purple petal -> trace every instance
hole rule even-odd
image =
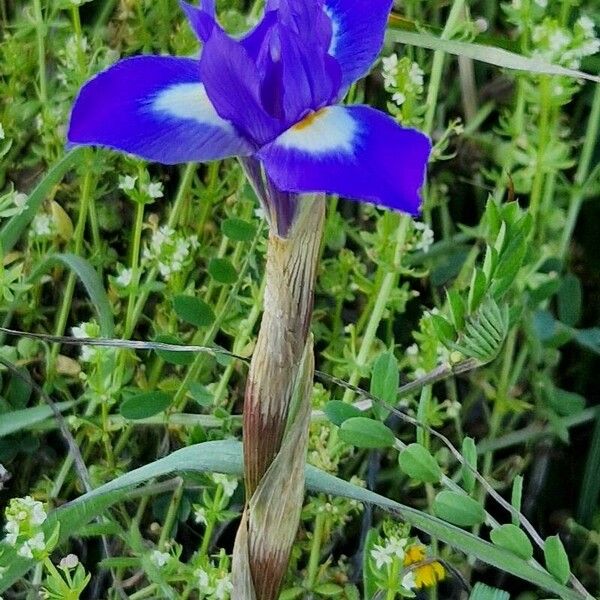
[[[266,112],[262,105],[260,89],[261,79],[257,66],[239,41],[234,40],[218,28],[214,28],[211,37],[206,43],[200,59],[202,79],[206,87],[206,91],[219,115],[224,119],[232,122],[241,133],[255,142],[259,146],[273,139],[280,133],[282,126],[278,121]]]
[[[326,53],[326,48],[320,47],[314,40],[310,43],[303,40],[303,35],[280,23],[272,32],[268,47],[259,55],[258,68],[264,75],[261,98],[266,109],[274,116],[284,122],[284,129],[297,122],[309,113],[330,104],[337,96],[341,81],[341,70],[336,60]]]
[[[329,52],[336,58],[342,67],[343,75],[343,84],[345,88],[368,73],[382,48],[387,23],[393,0],[324,0],[324,10],[331,19],[333,28],[333,35]]]
[[[180,0],[180,6],[184,13],[193,30],[200,41],[205,42],[208,40],[216,23],[216,17],[215,0],[203,0],[200,7],[194,6],[183,0]]]
[[[72,110],[68,138],[72,144],[105,146],[150,160],[170,164],[192,161],[204,161],[251,153],[252,148],[236,131],[233,126],[218,115],[208,98],[201,82],[199,61],[185,58],[142,56],[123,60],[93,78],[82,87]]]
[[[429,138],[420,132],[402,127],[385,114],[366,106],[332,106],[321,110],[285,132],[274,141],[261,149],[258,155],[263,162],[267,173],[281,190],[292,192],[326,192],[368,202],[417,215],[421,205],[419,191],[424,182],[431,145]]]

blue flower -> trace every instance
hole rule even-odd
[[[240,157],[261,198],[272,198],[284,214],[296,193],[325,192],[370,202],[414,214],[420,210],[420,190],[431,148],[429,138],[416,130],[403,128],[385,114],[365,105],[344,106],[339,103],[352,83],[369,72],[381,48],[392,0],[267,0],[263,20],[240,40],[227,35],[216,20],[214,0],[203,0],[202,9],[182,2],[182,7],[203,48],[199,59],[161,56],[141,56],[122,60],[84,84],[74,105],[68,135],[70,144],[101,145],[166,164]]]

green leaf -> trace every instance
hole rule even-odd
[[[307,466],[307,487],[314,492],[349,498],[360,502],[372,504],[390,512],[410,525],[466,554],[521,578],[530,584],[538,586],[567,600],[581,600],[579,593],[560,584],[546,572],[530,564],[511,553],[426,513],[399,503],[312,467]],[[51,512],[43,528],[49,535],[57,521],[61,523],[61,540],[65,539],[70,532],[77,530],[107,508],[124,497],[126,489],[146,482],[151,479],[176,473],[197,472],[195,473],[216,472],[239,476],[243,473],[242,444],[234,440],[224,440],[192,445],[174,452],[166,457],[122,475],[86,494],[65,506]],[[34,566],[35,562],[17,556],[14,548],[1,545],[4,553],[0,555],[0,567],[8,568],[0,577],[0,594],[4,591]]]
[[[569,560],[563,545],[558,535],[547,537],[544,543],[544,557],[547,570],[562,584],[566,584],[570,575],[570,571]]]
[[[121,404],[120,411],[123,417],[130,420],[138,420],[148,418],[162,412],[168,408],[171,402],[171,396],[165,392],[157,391],[142,393],[128,398]]]
[[[552,386],[548,395],[550,405],[556,412],[558,414],[562,416],[570,416],[578,414],[585,408],[586,402],[585,398],[578,394],[557,388]]]
[[[494,529],[490,533],[490,537],[493,543],[512,552],[525,560],[530,560],[533,556],[533,547],[527,535],[517,526],[513,524],[506,524]]]
[[[561,75],[577,79],[585,79],[599,83],[600,78],[581,71],[566,68],[549,63],[538,57],[527,57],[502,49],[471,42],[465,42],[453,40],[445,40],[427,33],[408,31],[394,29],[388,31],[389,38],[395,42],[426,48],[472,59],[504,68],[542,74]]]
[[[84,154],[84,148],[71,149],[61,160],[57,162],[37,185],[28,198],[25,210],[19,214],[12,217],[0,230],[0,245],[2,249],[2,254],[6,255],[15,245],[24,231],[33,219],[46,198],[51,197],[53,188],[58,185],[66,173],[81,162]]]
[[[436,334],[441,342],[445,345],[449,345],[455,341],[457,335],[453,326],[445,318],[439,315],[431,314],[430,318]]]
[[[414,443],[406,447],[399,455],[399,465],[402,470],[413,479],[426,483],[438,483],[442,476],[442,472],[438,463],[428,450],[422,444]]]
[[[344,588],[337,584],[329,582],[315,586],[314,590],[317,594],[326,597],[338,597],[344,592]]]
[[[399,384],[399,369],[397,360],[392,351],[387,351],[380,354],[375,361],[372,371],[370,389],[370,393],[376,397],[391,405],[395,405],[396,401]],[[384,407],[374,404],[373,409],[374,415],[383,420],[388,416],[389,412]]]
[[[208,390],[205,386],[197,382],[194,382],[190,384],[188,391],[189,395],[201,406],[206,407],[211,406],[214,402],[214,397],[213,393]]]
[[[503,590],[489,586],[478,581],[474,586],[469,596],[469,600],[510,600],[510,594]]]
[[[156,350],[157,355],[168,363],[185,366],[191,364],[194,360],[194,352],[163,350]],[[170,334],[161,334],[156,337],[154,341],[162,343],[177,345],[182,345],[181,340],[175,336]]]
[[[518,475],[514,477],[511,494],[511,505],[517,512],[521,511],[522,496],[523,488],[523,482],[524,480],[522,475]],[[517,516],[513,514],[512,521],[514,525],[519,525],[519,520]]]
[[[600,328],[594,326],[594,328],[575,330],[575,339],[577,343],[594,352],[600,355]]]
[[[397,359],[392,352],[386,351],[379,355],[375,361],[372,371],[370,390],[371,394],[390,404],[395,404],[399,383],[399,371]]]
[[[470,527],[481,524],[485,521],[485,512],[481,504],[472,498],[461,493],[445,490],[438,493],[433,504],[433,508],[436,515],[444,520],[456,525],[464,527]]]
[[[469,313],[475,312],[484,296],[488,286],[488,283],[485,275],[483,271],[479,269],[475,269],[473,273],[469,290],[467,304]]]
[[[0,438],[31,427],[53,416],[53,411],[49,406],[45,405],[38,406],[0,414]],[[62,413],[76,404],[75,400],[55,404],[56,408]]]
[[[395,443],[395,437],[392,431],[386,426],[382,422],[364,417],[353,417],[343,422],[340,428],[339,437],[347,443],[360,448],[381,448],[392,447]]]
[[[450,310],[453,325],[456,331],[460,331],[463,329],[465,320],[465,314],[466,310],[464,302],[458,291],[454,290],[447,290],[447,298]]]
[[[236,270],[230,261],[225,258],[212,258],[208,267],[209,274],[218,282],[222,284],[232,284],[236,282],[238,275]]]
[[[173,307],[178,317],[182,320],[197,327],[204,327],[212,325],[216,318],[213,309],[205,302],[201,299],[193,296],[183,295],[176,295],[173,300]]]
[[[87,260],[73,254],[54,254],[49,256],[39,264],[28,279],[28,283],[33,283],[40,279],[43,274],[59,263],[71,270],[79,279],[83,285],[94,307],[98,317],[98,322],[102,336],[107,337],[114,337],[114,322],[111,305],[101,280],[97,272],[91,264]]]
[[[252,241],[256,235],[257,227],[253,223],[237,218],[228,218],[222,222],[221,228],[224,235],[235,241],[244,242]]]
[[[473,471],[469,467],[476,469],[477,467],[477,450],[476,445],[473,439],[469,437],[465,437],[462,446],[462,455],[465,461],[465,465],[462,466],[461,470],[461,474],[464,488],[468,493],[472,493],[475,487],[476,480]]]
[[[326,403],[326,404],[323,410],[329,421],[339,427],[348,419],[361,416],[362,414],[360,410],[352,405],[342,401],[334,400]]]

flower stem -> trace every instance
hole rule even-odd
[[[304,473],[310,416],[310,402],[314,373],[314,357],[309,329],[313,305],[313,291],[325,215],[324,195],[300,198],[298,212],[286,238],[282,238],[271,230],[268,247],[263,318],[247,381],[244,408],[244,465],[247,502],[235,543],[232,575],[235,598],[262,600],[277,600],[300,519],[304,493]]]

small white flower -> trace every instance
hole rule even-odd
[[[233,585],[228,574],[224,577],[217,579],[214,594],[214,598],[217,600],[225,600],[230,597],[230,595],[233,590]]]
[[[61,559],[59,566],[61,569],[68,570],[75,568],[79,564],[79,560],[77,555],[71,553]]]
[[[20,211],[16,214],[21,214],[25,210],[28,197],[27,195],[21,192],[16,192],[13,198],[13,203],[18,210]]]
[[[389,56],[382,59],[382,74],[384,79],[384,83],[386,87],[393,87],[397,84],[398,70],[398,57],[395,53]]]
[[[22,557],[27,559],[31,559],[33,558],[33,554],[30,547],[28,543],[27,542],[21,546],[17,551],[17,554]]]
[[[118,187],[125,191],[130,191],[134,189],[136,183],[137,177],[128,175],[120,177]]]
[[[406,544],[406,540],[397,538],[390,538],[386,545],[386,549],[389,554],[396,557],[400,559],[404,559],[405,552],[404,548]]]
[[[223,474],[215,473],[212,477],[215,483],[222,486],[225,496],[231,497],[235,491],[238,485],[237,479]]]
[[[146,192],[150,198],[157,199],[163,197],[163,184],[160,182],[153,182],[147,185]]]
[[[132,280],[132,269],[126,268],[121,271],[121,272],[115,279],[116,284],[121,287],[125,287],[129,286]]]
[[[50,236],[52,233],[52,222],[50,216],[46,214],[39,214],[34,217],[32,224],[32,231],[33,235],[39,237]]]
[[[559,29],[555,31],[550,35],[549,40],[549,45],[550,49],[556,52],[560,51],[567,47],[571,42],[571,35],[564,31]]]
[[[545,9],[546,7],[547,9],[548,1],[549,0],[535,0],[535,4],[536,4],[540,7]]]
[[[371,556],[375,561],[377,569],[381,569],[384,565],[388,565],[392,563],[392,557],[388,551],[387,547],[383,547],[376,544],[371,551]]]
[[[210,581],[208,573],[203,569],[200,568],[195,571],[195,575],[197,579],[200,591],[204,593],[208,593],[212,591],[212,588],[209,587],[209,583]]]
[[[410,69],[409,74],[410,81],[416,86],[422,87],[424,82],[424,72],[417,63],[413,62]]]
[[[31,523],[34,525],[40,525],[46,521],[47,515],[45,511],[41,502],[37,502],[33,508],[31,518]]]
[[[41,551],[45,549],[45,537],[43,532],[38,532],[27,542],[32,550],[39,550]]]
[[[14,546],[16,544],[19,533],[20,528],[18,523],[15,520],[11,519],[6,522],[5,527],[5,531],[8,533],[5,537],[5,541],[10,545]]]
[[[418,345],[417,344],[413,344],[406,348],[406,354],[410,356],[417,356],[419,351]]]
[[[3,127],[1,123],[0,124],[0,140],[6,139],[5,138],[5,132]]]
[[[583,30],[585,37],[590,38],[595,38],[595,26],[594,22],[588,15],[583,15],[577,20],[576,24]]]
[[[168,563],[172,556],[168,553],[159,551],[160,550],[155,550],[150,554],[150,559],[155,566],[161,568]]]
[[[404,93],[397,91],[392,96],[392,100],[396,105],[401,106],[406,101],[406,97]]]
[[[206,525],[207,523],[206,509],[202,507],[197,507],[194,511],[194,519],[196,523]]]
[[[72,327],[72,335],[77,338],[93,338],[98,337],[100,332],[97,324],[92,322],[83,322],[78,326]],[[93,362],[103,351],[101,348],[84,345],[81,348],[81,360],[84,362]]]
[[[409,571],[403,576],[401,586],[402,584],[402,587],[408,590],[412,589],[416,587],[416,583],[415,576],[413,571]]]

